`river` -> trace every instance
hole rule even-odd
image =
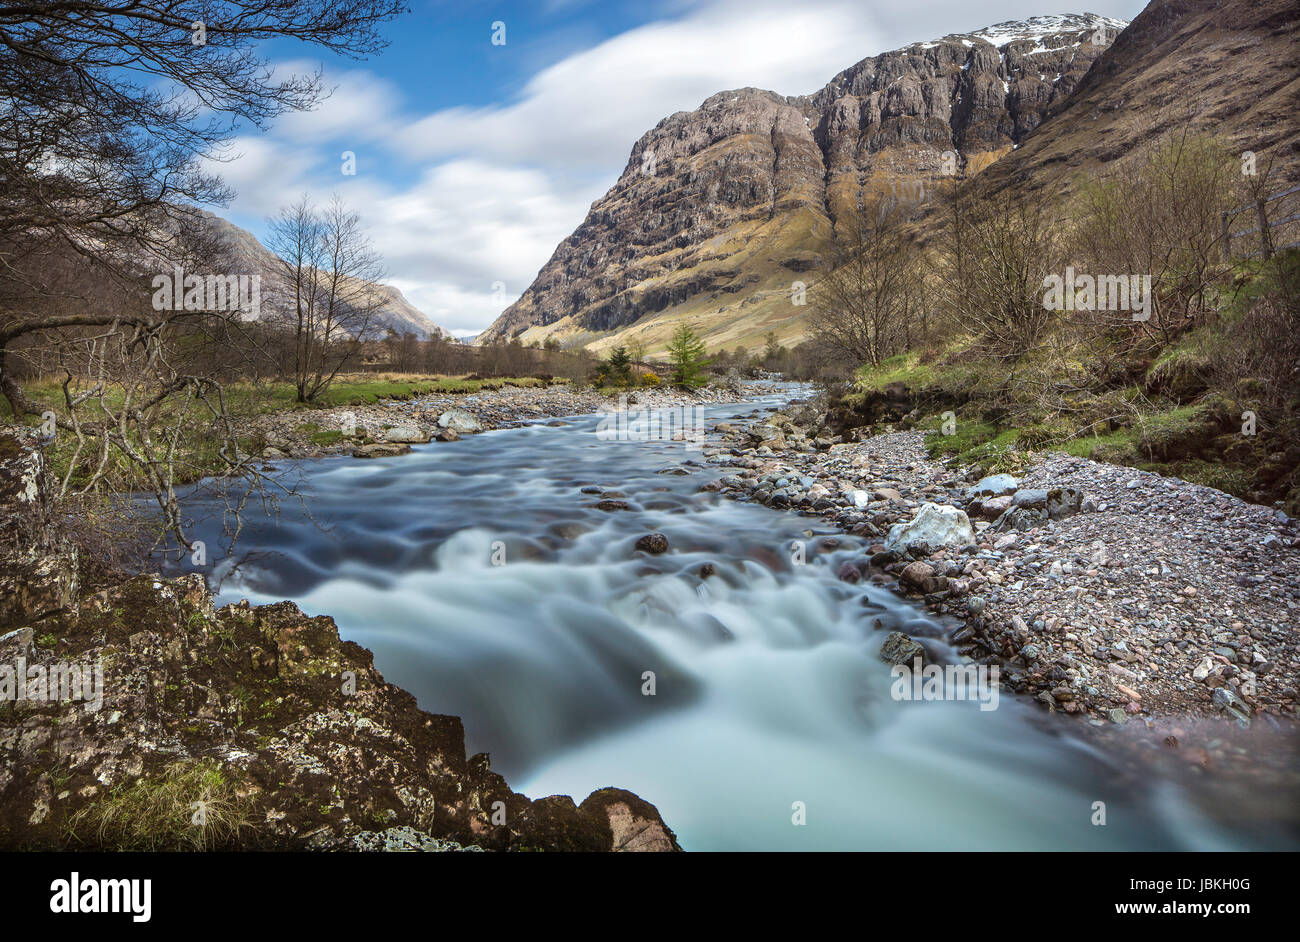
[[[908,702],[892,698],[889,668],[877,655],[887,628],[937,634],[931,615],[889,590],[836,580],[838,562],[863,550],[863,541],[842,537],[831,547],[809,518],[699,492],[702,483],[725,472],[681,442],[602,441],[594,415],[500,430],[415,448],[411,456],[374,460],[335,458],[309,462],[304,505],[284,500],[277,515],[251,510],[239,546],[255,555],[236,570],[222,560],[212,574],[221,602],[293,600],[308,613],[333,615],[343,636],[372,650],[383,676],[416,695],[422,709],[463,717],[470,752],[486,751],[514,788],[532,797],[564,792],[579,800],[602,785],[625,787],[656,805],[686,850],[1206,849],[1292,846],[1271,828],[1232,826],[1212,819],[1179,779],[1128,774],[1069,721],[1004,691],[995,710],[980,710],[978,702]],[[745,403],[706,407],[710,422],[747,415],[787,400],[788,392]],[[667,535],[671,552],[653,557],[634,551],[635,541],[652,530]],[[632,509],[610,512],[593,507],[592,486],[622,493]],[[219,539],[210,522],[195,533],[214,547]],[[806,564],[798,564],[794,541],[805,543]]]

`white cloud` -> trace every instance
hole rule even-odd
[[[396,133],[399,123],[397,115],[402,99],[400,92],[393,84],[364,70],[350,70],[342,74],[326,76],[325,87],[329,94],[312,111],[288,113],[279,119],[275,129],[276,136],[308,143],[335,140],[345,143],[349,140],[362,141],[383,140]],[[310,71],[311,67],[293,65],[292,69],[297,72]]]
[[[734,87],[757,86],[788,94],[811,93],[840,69],[862,58],[873,45],[870,19],[864,4],[825,0],[815,3],[721,1],[709,4],[682,19],[639,27],[548,67],[528,82],[519,101],[500,107],[447,109],[422,118],[398,137],[411,154],[428,159],[469,151],[503,161],[519,161],[545,167],[598,170],[613,177],[623,168],[633,142],[669,113],[696,108],[709,95]]]

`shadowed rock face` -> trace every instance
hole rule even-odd
[[[256,607],[243,603],[216,610],[202,578],[192,574],[171,581],[145,575],[82,599],[66,581],[53,589],[5,599],[9,630],[0,634],[0,849],[69,848],[226,848],[455,850],[462,846],[501,850],[681,850],[653,805],[622,789],[600,789],[579,805],[563,795],[535,801],[512,791],[483,753],[467,758],[461,719],[420,711],[412,695],[382,680],[367,649],[340,639],[332,618],[305,616],[292,602]],[[22,432],[0,436],[0,482],[22,495],[44,495],[41,458]],[[37,544],[6,549],[0,579],[24,578],[36,562],[57,575],[66,561]],[[55,667],[77,665],[86,681],[55,693]],[[194,822],[198,801],[211,811],[212,821]],[[20,697],[16,674],[21,666],[30,682]],[[28,520],[41,521],[33,499],[25,502]],[[29,536],[45,532],[33,524],[23,532]]]
[[[943,172],[943,152],[957,153],[957,171],[976,170],[1006,152],[1039,123],[1048,107],[1070,93],[1124,24],[1089,16],[1049,17],[911,46],[864,60],[840,73],[814,95],[789,97],[751,87],[715,94],[693,112],[669,116],[637,142],[616,185],[594,205],[581,226],[560,245],[528,290],[483,334],[483,339],[513,336],[528,328],[568,319],[564,326],[571,331],[608,331],[625,327],[640,318],[707,297],[722,306],[736,304],[760,291],[787,289],[796,274],[816,267],[834,222],[865,193],[882,192],[915,198]]]
[[[75,549],[66,543],[58,532],[50,494],[51,482],[47,475],[38,430],[22,427],[0,427],[0,634],[24,623],[32,616],[60,610],[70,604],[76,593],[77,562]]]

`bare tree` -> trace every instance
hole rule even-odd
[[[1012,367],[1023,357],[1041,349],[1057,315],[1044,304],[1044,282],[1047,275],[1059,269],[1060,254],[1054,232],[1055,226],[1044,201],[1011,189],[992,199],[978,199],[967,184],[946,194],[946,216],[937,245],[931,253],[931,290],[948,322],[973,339],[973,351]]]
[[[272,221],[268,247],[279,261],[278,277],[290,306],[287,316],[294,338],[293,378],[299,402],[314,401],[359,354],[377,310],[384,304],[375,286],[384,273],[378,257],[363,230],[358,215],[348,210],[337,195],[319,212],[305,195]]]
[[[918,247],[906,229],[908,211],[896,201],[882,200],[871,203],[837,224],[834,250],[827,271],[813,288],[813,332],[820,345],[845,353],[858,363],[876,364],[899,349],[921,305],[921,276]]]
[[[186,238],[201,218],[190,205],[222,202],[230,193],[201,163],[219,157],[239,124],[266,125],[283,112],[310,107],[323,93],[319,74],[284,77],[256,53],[260,44],[276,38],[293,38],[352,56],[368,55],[385,45],[377,28],[405,8],[403,0],[68,0],[0,4],[0,281],[0,390],[15,421],[39,421],[75,443],[65,478],[65,490],[122,485],[147,487],[156,494],[166,523],[185,544],[175,487],[184,462],[212,469],[214,454],[200,462],[199,451],[215,447],[215,462],[229,474],[246,474],[253,466],[229,412],[218,373],[195,359],[193,350],[212,351],[214,338],[244,334],[238,315],[206,303],[157,306],[144,288],[159,268],[197,259]],[[58,401],[29,395],[23,382],[53,368],[64,380]]]
[[[1183,127],[1143,146],[1120,168],[1083,186],[1075,208],[1074,247],[1081,265],[1094,273],[1149,276],[1152,288],[1150,317],[1136,322],[1126,314],[1114,317],[1099,311],[1096,320],[1103,329],[1123,322],[1168,342],[1213,307],[1207,292],[1222,284],[1230,266],[1224,242],[1223,214],[1246,197],[1248,189],[1235,156],[1224,144]]]

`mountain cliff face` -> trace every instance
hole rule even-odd
[[[818,264],[836,220],[866,192],[885,190],[916,195],[943,171],[975,172],[1008,152],[1079,84],[1089,67],[1126,24],[1089,14],[1035,18],[914,45],[860,61],[812,95],[789,97],[751,87],[715,94],[694,111],[669,116],[636,142],[621,177],[571,236],[562,243],[525,293],[479,339],[521,336],[528,342],[553,334],[600,349],[632,340],[652,349],[662,345],[678,322],[689,321],[704,333],[712,346],[755,345],[769,329],[785,337],[800,333],[803,308],[791,304],[792,284]]]

